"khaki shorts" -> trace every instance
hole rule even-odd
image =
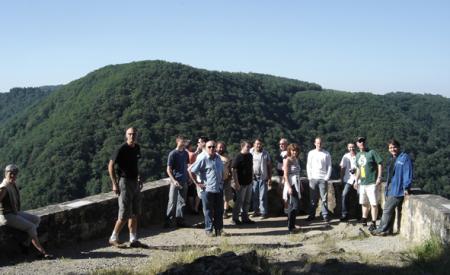
[[[141,209],[142,197],[139,186],[138,182],[134,179],[120,178],[119,182],[120,194],[118,200],[119,205],[119,209],[118,218],[121,219],[128,219],[134,216],[141,215]]]
[[[369,204],[373,206],[377,205],[380,199],[380,190],[379,186],[381,186],[382,185],[377,186],[374,182],[373,184],[365,185],[360,185],[359,194],[359,203],[363,205],[365,205]]]

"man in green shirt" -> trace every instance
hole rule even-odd
[[[376,223],[378,212],[378,203],[380,196],[380,187],[382,171],[382,159],[376,151],[369,149],[366,145],[366,139],[363,137],[357,137],[357,145],[360,151],[356,156],[357,173],[356,174],[356,181],[359,186],[359,201],[362,206],[362,222],[363,226],[367,226],[367,219],[370,208],[371,212],[372,222],[369,228],[369,232],[376,229]]]

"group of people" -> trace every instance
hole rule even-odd
[[[184,215],[188,192],[196,197],[192,202],[195,208],[201,203],[204,216],[205,230],[207,236],[219,236],[223,234],[223,219],[227,217],[227,209],[232,208],[231,224],[235,225],[256,223],[249,216],[250,207],[254,208],[252,217],[268,218],[268,190],[271,185],[272,173],[272,159],[259,138],[252,142],[245,140],[240,143],[240,151],[233,159],[228,156],[225,143],[200,136],[195,152],[184,137],[178,136],[176,140],[176,148],[169,152],[166,171],[170,179],[170,187],[165,226],[169,226],[174,223],[179,227],[185,227]],[[343,185],[341,221],[347,221],[349,217],[349,202],[348,197],[352,189],[358,190],[360,203],[362,208],[362,225],[367,226],[370,212],[371,220],[369,230],[372,234],[382,236],[393,233],[395,210],[400,212],[404,196],[409,194],[412,181],[412,162],[408,154],[400,151],[400,143],[393,139],[388,142],[388,149],[391,156],[386,162],[385,191],[385,202],[380,224],[376,225],[382,178],[382,159],[376,151],[368,148],[364,137],[357,137],[356,143],[350,142],[347,146],[348,152],[342,158],[340,165],[340,177]],[[131,127],[126,130],[126,142],[117,147],[109,161],[108,170],[112,184],[112,189],[118,197],[119,210],[117,219],[109,241],[112,246],[123,247],[125,244],[119,240],[119,234],[125,224],[129,225],[129,247],[149,248],[146,244],[140,242],[137,235],[138,217],[141,212],[141,195],[142,183],[139,176],[138,163],[141,155],[137,137],[137,128]],[[296,231],[296,217],[300,209],[300,200],[306,191],[301,183],[300,146],[283,138],[279,141],[280,152],[275,159],[277,172],[283,189],[281,193],[287,216],[287,226],[290,233]],[[5,169],[5,177],[0,186],[0,219],[5,224],[28,233],[30,239],[22,245],[27,246],[30,241],[43,258],[51,258],[39,242],[36,229],[39,223],[39,217],[20,211],[20,196],[15,184],[18,171],[17,165],[8,165]],[[314,141],[315,149],[308,151],[306,169],[309,186],[310,205],[306,221],[314,220],[320,197],[321,200],[321,214],[324,221],[329,223],[330,217],[327,201],[328,184],[332,171],[331,156],[323,147],[322,139],[318,136]]]

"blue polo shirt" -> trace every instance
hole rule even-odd
[[[191,172],[199,176],[201,181],[206,185],[206,192],[217,193],[221,192],[223,189],[223,164],[219,156],[216,154],[212,157],[206,155],[199,159],[197,159],[191,167]]]

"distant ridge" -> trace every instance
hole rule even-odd
[[[367,135],[370,146],[379,150],[386,157],[385,141],[392,136],[396,136],[415,159],[417,184],[439,194],[450,195],[450,187],[447,178],[450,170],[448,142],[449,136],[450,100],[439,96],[395,93],[382,96],[365,93],[353,93],[324,90],[318,84],[268,75],[252,73],[234,73],[203,70],[180,64],[161,61],[142,61],[118,65],[110,65],[94,71],[55,90],[28,104],[0,105],[0,113],[7,112],[7,108],[21,108],[20,112],[0,121],[0,166],[13,162],[22,167],[19,179],[22,185],[22,194],[25,207],[30,208],[81,197],[110,190],[110,184],[106,169],[107,162],[114,148],[123,141],[124,129],[130,125],[137,126],[140,134],[139,139],[142,149],[141,173],[144,178],[153,179],[163,176],[167,153],[174,147],[174,138],[178,133],[193,138],[201,134],[223,140],[228,144],[230,153],[236,153],[240,139],[262,137],[273,156],[277,149],[277,140],[283,136],[302,145],[302,158],[312,146],[312,139],[317,135],[322,135],[332,155],[335,175],[338,171],[337,166],[344,151],[346,143],[357,135]]]

